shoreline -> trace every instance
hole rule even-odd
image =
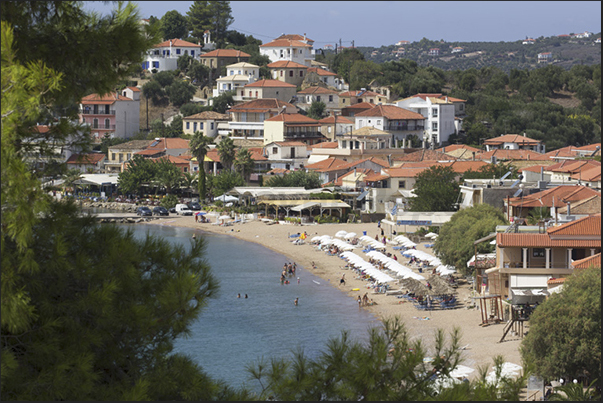
[[[494,356],[501,354],[506,362],[522,365],[519,349],[521,339],[507,336],[504,342],[498,343],[503,334],[504,323],[481,327],[481,315],[478,309],[467,309],[470,299],[471,286],[467,284],[461,285],[457,288],[457,299],[463,306],[457,309],[447,310],[419,311],[410,303],[391,295],[380,293],[372,294],[372,290],[367,289],[365,281],[355,278],[355,271],[343,268],[347,262],[336,256],[330,256],[308,244],[296,245],[291,242],[288,235],[306,231],[308,235],[308,241],[317,235],[329,235],[334,238],[336,232],[343,230],[361,235],[365,230],[370,237],[380,233],[376,223],[362,223],[299,225],[282,224],[268,225],[261,221],[253,221],[224,227],[205,223],[196,223],[193,216],[171,216],[167,219],[153,220],[144,224],[175,226],[197,230],[200,235],[204,233],[229,235],[244,241],[253,242],[285,256],[290,262],[295,263],[322,279],[333,289],[344,293],[355,300],[366,293],[377,304],[361,307],[374,315],[380,321],[397,315],[403,320],[411,340],[420,339],[426,348],[426,354],[431,355],[435,331],[443,329],[447,337],[456,326],[461,329],[464,365],[475,369],[469,378],[477,377],[480,367],[491,369]],[[400,263],[405,264],[407,259],[388,245],[386,252],[395,253]],[[420,243],[416,248],[432,254],[431,250]],[[345,285],[340,285],[339,281],[344,273],[346,280]],[[354,252],[366,260],[365,255],[360,251]],[[400,287],[394,283],[391,283],[394,290]],[[424,277],[428,277],[430,273],[423,273]],[[314,261],[316,268],[311,267]]]

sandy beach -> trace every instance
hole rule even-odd
[[[504,324],[493,324],[485,327],[481,327],[481,315],[478,309],[466,309],[473,302],[470,298],[471,287],[468,283],[457,287],[457,299],[463,306],[457,309],[447,310],[419,311],[410,303],[391,295],[386,295],[382,293],[374,294],[367,287],[367,282],[356,278],[354,270],[344,269],[345,261],[337,256],[330,256],[308,244],[294,245],[288,235],[306,231],[308,235],[307,241],[317,235],[329,235],[333,237],[339,231],[354,232],[360,236],[365,230],[371,238],[380,233],[376,223],[325,224],[314,225],[268,224],[261,221],[253,221],[224,227],[205,223],[197,223],[192,216],[172,216],[168,218],[149,221],[154,225],[166,225],[193,228],[199,231],[196,236],[202,236],[203,232],[226,234],[247,241],[257,243],[284,255],[293,262],[323,279],[325,284],[332,286],[333,292],[342,292],[355,300],[367,292],[376,304],[361,308],[368,310],[382,320],[397,315],[403,319],[411,337],[422,339],[425,346],[432,346],[436,329],[443,329],[448,335],[455,326],[461,328],[464,365],[475,369],[470,378],[478,375],[478,368],[485,367],[491,368],[494,355],[502,355],[506,361],[522,365],[519,350],[521,338],[507,335],[504,342],[499,343],[503,332]],[[400,263],[407,264],[408,260],[388,245],[385,252],[396,253]],[[431,249],[419,244],[416,248],[432,254]],[[339,281],[345,272],[346,285],[339,286]],[[355,253],[367,260],[366,255],[358,248]],[[391,289],[399,289],[398,285],[392,283]],[[312,269],[312,261],[317,266]],[[430,275],[423,273],[426,278]],[[359,287],[359,291],[352,290]]]

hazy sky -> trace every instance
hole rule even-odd
[[[314,47],[319,49],[326,44],[334,45],[340,41],[343,46],[367,46],[391,45],[401,40],[418,41],[424,38],[449,42],[498,41],[514,41],[528,37],[553,36],[587,31],[597,33],[601,32],[601,1],[230,1],[234,21],[230,28],[254,37],[266,43],[283,34],[305,34],[315,42]],[[142,18],[153,16],[160,18],[168,11],[175,10],[185,16],[194,1],[134,1],[138,6]],[[113,8],[113,2],[87,1],[85,7],[106,14]]]

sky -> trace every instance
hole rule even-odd
[[[315,41],[314,48],[321,48],[327,44],[340,44],[345,47],[353,46],[388,46],[403,40],[414,42],[424,38],[449,42],[509,42],[523,39],[554,36],[588,31],[596,34],[601,32],[601,1],[302,1],[230,1],[234,23],[228,28],[254,37],[266,43],[283,34],[302,34]],[[160,18],[168,11],[175,10],[185,16],[194,1],[133,1],[137,4],[142,18],[153,16]],[[85,9],[107,14],[114,8],[113,2],[99,1],[85,1]]]

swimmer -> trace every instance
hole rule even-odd
[[[246,293],[244,298],[247,299],[248,297],[248,296]]]
[[[298,304],[298,299],[297,297],[294,301],[294,305],[297,306]]]
[[[297,283],[300,284],[300,279],[301,278],[297,277]]]
[[[237,298],[241,298],[241,294],[239,292],[237,295]]]

